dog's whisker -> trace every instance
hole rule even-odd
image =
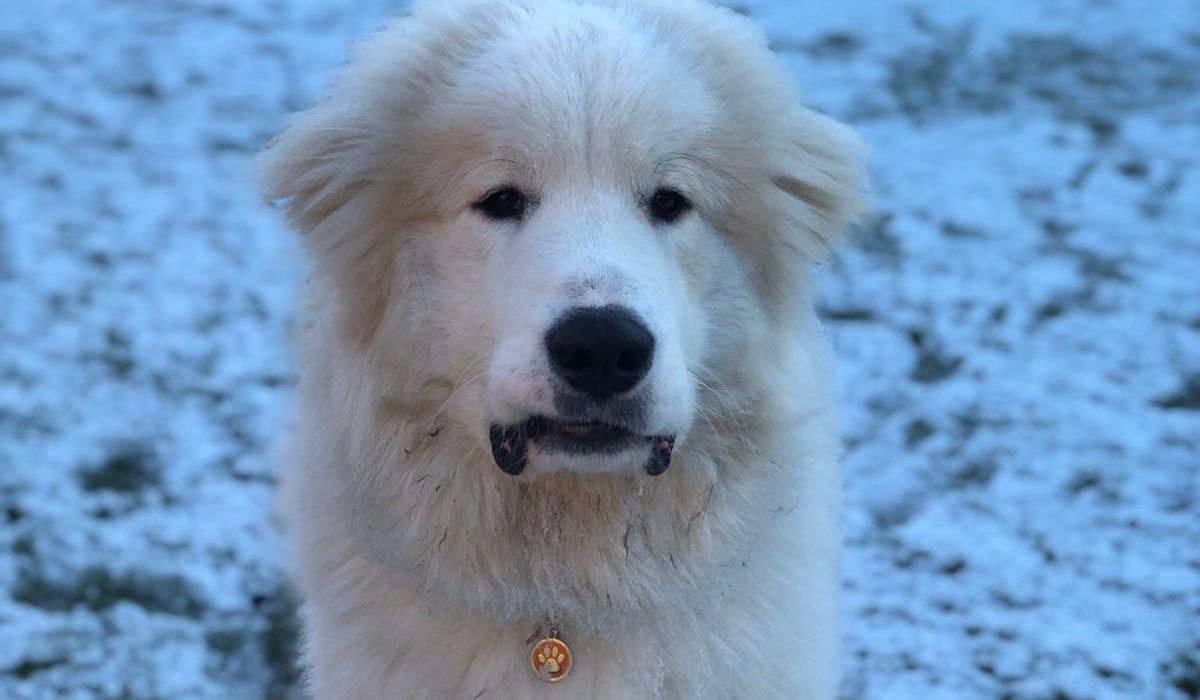
[[[743,405],[732,397],[732,392],[726,387],[720,377],[707,370],[704,371],[723,386],[721,388],[715,387],[703,378],[695,368],[689,368],[693,378],[702,389],[715,400],[719,407],[725,413],[721,416],[739,426],[747,416],[747,412]]]
[[[426,434],[431,433],[434,429],[437,420],[449,405],[459,390],[473,383],[486,375],[486,370],[474,375],[471,379],[464,381],[464,378],[468,372],[486,358],[480,354],[465,367],[452,387],[445,400],[433,414],[424,432]]]

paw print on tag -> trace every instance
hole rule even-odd
[[[572,663],[571,650],[561,639],[551,637],[542,639],[534,645],[530,659],[534,673],[540,679],[547,682],[556,682],[561,680],[569,673]]]
[[[538,662],[543,665],[548,672],[552,674],[560,672],[560,664],[565,663],[565,655],[558,649],[548,646],[538,653]]]

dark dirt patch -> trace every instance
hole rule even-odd
[[[909,338],[917,352],[917,358],[909,375],[912,380],[919,383],[936,383],[944,380],[954,375],[962,363],[962,358],[946,353],[940,344],[918,329],[911,329],[909,333]]]
[[[1200,411],[1200,374],[1185,379],[1183,385],[1177,390],[1159,399],[1155,403],[1162,408],[1172,410],[1181,410]]]
[[[298,654],[301,626],[297,611],[298,603],[294,596],[284,588],[280,588],[258,607],[264,615],[266,623],[258,641],[271,673],[271,682],[267,692],[268,697],[279,698],[287,696],[288,690],[299,683],[301,671],[298,661]]]
[[[1160,665],[1159,670],[1167,680],[1169,685],[1182,693],[1183,697],[1189,700],[1200,700],[1200,642],[1196,642],[1191,648],[1182,650],[1173,658]]]
[[[824,307],[820,309],[820,316],[832,322],[870,322],[876,320],[876,315],[874,311],[868,308],[858,307],[842,307],[836,308]]]
[[[959,114],[1003,112],[1025,102],[1044,105],[1060,118],[1087,124],[1100,142],[1112,139],[1119,129],[1119,115],[1151,107],[1158,108],[1187,101],[1200,89],[1200,52],[1192,50],[1170,53],[1126,43],[1086,44],[1068,36],[1013,36],[999,49],[983,52],[972,49],[976,39],[972,26],[953,28],[930,27],[932,40],[925,48],[900,55],[889,62],[887,85],[900,111],[917,120]]]
[[[119,448],[98,466],[82,472],[79,477],[81,485],[86,491],[111,491],[123,493],[135,493],[161,484],[161,465],[150,449],[140,445],[128,445]]]
[[[66,663],[69,660],[65,658],[53,658],[49,659],[26,659],[5,672],[17,678],[26,679],[41,672]]]
[[[848,60],[854,58],[864,47],[862,37],[842,32],[829,32],[808,43],[791,43],[772,40],[771,47],[774,51],[787,52],[801,52],[816,59],[829,60]]]
[[[298,602],[286,587],[280,586],[267,593],[255,595],[251,601],[252,612],[214,624],[205,634],[206,645],[216,664],[210,672],[215,677],[253,679],[254,683],[266,687],[262,696],[268,700],[281,700],[299,697],[302,673],[299,663],[299,649],[301,626],[298,614]],[[264,669],[267,677],[263,678]]]
[[[984,459],[969,461],[953,469],[950,474],[950,486],[957,489],[973,487],[983,487],[989,485],[999,470],[999,466],[996,462]]]
[[[82,607],[94,611],[106,610],[122,602],[128,602],[142,607],[149,611],[193,618],[199,617],[206,607],[187,581],[180,576],[125,573],[114,573],[99,567],[91,567],[65,579],[51,578],[38,571],[24,571],[18,577],[11,592],[12,600],[46,610],[60,612]]]
[[[935,427],[927,421],[919,418],[912,421],[906,426],[905,433],[905,441],[906,447],[912,448],[923,442],[935,433]]]
[[[871,218],[858,226],[850,233],[850,240],[854,246],[873,256],[892,261],[898,261],[902,256],[903,250],[899,239],[891,229],[891,223],[894,217],[890,214],[882,214]]]

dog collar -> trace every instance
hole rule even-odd
[[[569,673],[573,665],[573,657],[570,649],[566,642],[561,639],[558,627],[550,624],[548,636],[542,637],[534,644],[530,652],[530,664],[534,674],[540,680],[550,683],[556,683],[564,679]],[[534,633],[534,638],[541,636],[541,629]]]

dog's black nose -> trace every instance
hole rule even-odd
[[[629,391],[646,375],[652,364],[655,341],[649,329],[628,310],[618,306],[576,308],[555,324],[546,335],[546,347],[554,370],[569,386],[598,400],[603,400]]]

